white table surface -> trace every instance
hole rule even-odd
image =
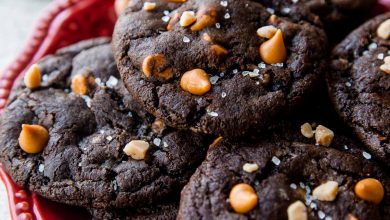
[[[1,50],[0,55],[0,70],[4,68],[18,53],[23,46],[25,41],[33,26],[34,22],[41,11],[51,0],[0,0],[0,28],[1,32],[0,37],[0,46]],[[10,219],[8,207],[8,201],[3,183],[0,181],[0,220],[6,220]]]

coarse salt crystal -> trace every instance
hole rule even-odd
[[[188,43],[190,42],[190,39],[186,36],[183,37],[183,42]]]
[[[216,112],[209,112],[208,115],[213,117],[217,117],[218,115],[218,113]]]
[[[364,158],[369,160],[369,158],[370,160],[372,156],[370,155],[372,154],[367,153],[369,152],[363,151],[362,154]]]
[[[160,146],[161,142],[161,139],[159,138],[154,138],[153,143],[154,145],[159,146]]]
[[[107,87],[109,88],[113,88],[117,85],[119,81],[116,77],[112,76],[111,75],[106,83]]]
[[[281,163],[280,159],[275,156],[273,156],[272,159],[271,159],[274,164],[278,166],[279,164],[280,166],[280,161]]]

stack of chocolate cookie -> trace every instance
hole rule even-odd
[[[374,2],[370,0],[349,1],[203,0],[128,1],[120,0],[116,6],[120,14],[112,40],[103,38],[84,41],[62,49],[31,66],[24,78],[13,90],[7,107],[1,118],[0,137],[0,161],[17,184],[53,201],[84,207],[89,210],[94,219],[284,219],[295,220],[318,219],[390,219],[390,77],[390,13],[373,18],[354,31],[331,51],[327,40],[341,34],[331,28],[343,26],[344,22],[359,17]]]

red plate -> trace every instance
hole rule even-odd
[[[114,8],[114,0],[56,0],[45,10],[38,22],[31,36],[28,40],[24,48],[14,61],[1,72],[0,81],[0,113],[6,104],[9,93],[14,83],[22,74],[24,69],[44,56],[54,52],[60,48],[82,40],[102,36],[111,36],[116,19]],[[28,220],[32,219],[43,220],[91,219],[86,210],[57,203],[47,200],[16,185],[7,174],[0,163],[0,176],[7,190],[10,212],[12,220]],[[390,11],[390,0],[378,0],[381,2],[376,7],[373,14],[378,14],[386,11]]]

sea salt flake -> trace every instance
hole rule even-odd
[[[160,146],[161,142],[161,139],[159,138],[154,138],[153,143],[154,145],[159,146]]]
[[[242,74],[244,76],[246,76],[250,74],[251,73],[253,72],[249,71],[243,71]]]
[[[219,76],[214,76],[210,77],[210,82],[213,86],[219,79]]]
[[[218,113],[216,112],[209,112],[207,113],[209,116],[216,117],[218,116]]]
[[[261,75],[259,73],[251,72],[249,73],[249,77],[254,78],[254,77],[258,77]]]
[[[44,170],[44,164],[39,164],[38,169],[38,171],[42,173]]]
[[[43,82],[47,81],[48,77],[49,76],[45,74],[45,75],[42,76],[42,80]]]
[[[347,145],[344,145],[344,149],[347,150],[349,149]]]
[[[384,58],[384,54],[383,53],[379,53],[377,56],[377,57],[379,60],[383,60]]]
[[[231,17],[229,13],[226,13],[224,16],[225,19],[230,19],[230,17]]]
[[[297,185],[295,183],[291,183],[293,184],[290,184],[290,188],[295,189],[297,189]]]
[[[117,85],[119,81],[116,77],[112,76],[111,75],[106,83],[107,87],[109,88],[113,88]]]
[[[163,142],[163,147],[166,148],[168,147],[168,144],[165,142]]]
[[[221,95],[222,98],[225,98],[227,94],[225,93],[227,92],[222,92]]]
[[[233,71],[234,74],[238,73],[238,71],[239,70],[235,69]]]
[[[325,217],[325,213],[322,211],[318,211],[318,216],[320,219],[324,219]]]
[[[353,85],[349,82],[347,82],[345,84],[347,87],[351,87]]]
[[[220,75],[220,77],[224,77],[225,73],[223,72],[221,72]]]
[[[190,42],[190,39],[186,36],[183,37],[183,42],[188,43]]]
[[[163,14],[167,16],[167,14],[168,16],[170,12],[168,10],[164,10],[163,13]]]
[[[258,64],[258,67],[261,69],[265,69],[266,68],[266,64],[263,62],[262,62]]]
[[[220,4],[221,6],[226,7],[228,6],[228,2],[226,1],[221,1]]]
[[[371,154],[367,153],[369,152],[363,151],[362,154],[364,158],[368,160],[372,158]]]
[[[379,46],[375,43],[371,43],[370,45],[369,43],[368,49],[371,50],[375,49]]]
[[[275,10],[271,8],[267,8],[267,10],[266,8],[267,12],[271,13],[269,14],[274,14],[275,12]]]
[[[274,164],[278,166],[278,164],[279,166],[281,162],[280,159],[275,156],[273,156],[272,159],[271,159]]]
[[[88,96],[85,95],[81,96],[89,108],[91,107],[91,98]]]
[[[283,67],[285,65],[282,63],[275,63],[277,64],[272,64],[272,66],[279,67]]]
[[[292,0],[293,3],[296,3],[300,0]]]
[[[221,28],[221,24],[220,23],[216,23],[215,25],[217,29],[220,29]]]
[[[112,136],[108,136],[107,135],[106,140],[110,141],[114,138]]]
[[[311,208],[316,210],[317,208],[317,204],[312,202],[310,205],[310,209]]]
[[[328,216],[324,219],[327,220],[333,220],[332,217]]]
[[[291,12],[291,8],[286,7],[282,9],[282,12],[286,14],[289,14]]]
[[[168,16],[164,16],[163,15],[162,20],[167,23],[170,19],[170,17]]]

